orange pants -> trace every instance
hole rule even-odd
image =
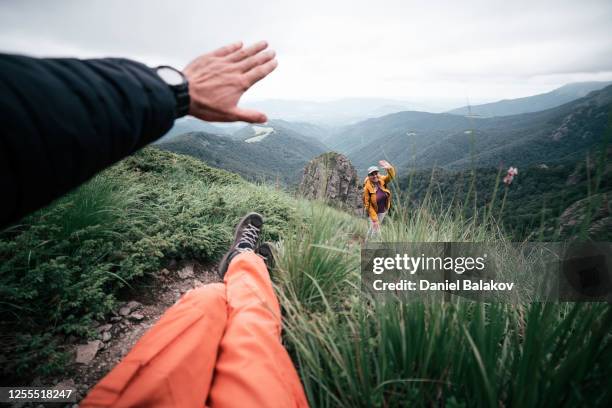
[[[211,284],[188,292],[160,318],[159,322],[148,331],[121,362],[95,386],[81,403],[80,407],[195,407],[207,405],[214,407],[308,407],[300,380],[289,356],[281,342],[281,321],[280,308],[272,287],[268,271],[262,259],[254,253],[243,253],[233,259],[222,283]]]

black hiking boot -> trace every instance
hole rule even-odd
[[[267,242],[263,242],[260,246],[256,248],[255,253],[262,257],[266,265],[269,272],[274,268],[275,263],[273,249],[272,245]]]
[[[234,241],[228,252],[223,257],[219,264],[218,271],[221,278],[223,278],[233,258],[237,255],[244,252],[254,252],[264,221],[262,216],[257,213],[249,213],[239,222],[236,228]]]

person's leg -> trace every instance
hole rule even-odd
[[[378,213],[379,226],[381,226],[386,214],[386,212],[382,213]]]
[[[187,292],[177,303],[167,310],[157,323],[143,336],[125,358],[105,377],[95,386],[81,403],[80,407],[188,407],[203,406],[209,393],[219,345],[226,326],[227,316],[227,306],[225,284],[215,283]]]
[[[386,213],[379,213],[377,214],[378,218],[378,228],[376,229],[375,230],[374,223],[370,217],[369,220],[369,228],[366,237],[366,241],[371,238],[375,237],[376,236],[380,236],[381,232],[381,225]]]
[[[377,232],[376,228],[375,230],[375,225],[372,219],[370,218],[368,218],[369,223],[369,227],[367,232],[366,239],[367,240],[375,236]]]
[[[293,364],[281,341],[281,316],[279,304],[272,287],[269,274],[264,262],[258,255],[249,251],[237,255],[231,262],[224,278],[226,285],[228,308],[228,319],[226,331],[221,341],[220,349],[208,402],[213,407],[283,407],[308,406],[300,380]]]

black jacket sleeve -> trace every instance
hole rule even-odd
[[[174,118],[175,98],[172,92],[153,70],[139,63],[124,59],[79,60],[75,59],[38,59],[21,56],[0,54],[0,229],[43,206],[87,180],[96,173],[163,135],[172,126]]]

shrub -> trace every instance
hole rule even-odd
[[[236,222],[248,211],[260,211],[267,218],[266,239],[277,239],[288,223],[296,217],[295,201],[282,193],[266,187],[248,184],[239,177],[207,166],[198,160],[148,148],[102,173],[64,197],[0,233],[0,308],[3,336],[0,340],[7,362],[4,366],[4,374],[32,374],[61,370],[65,361],[60,347],[54,349],[51,335],[88,337],[93,335],[92,322],[101,319],[116,307],[118,290],[160,269],[171,259],[197,260],[204,263],[215,261],[228,249]],[[20,352],[10,354],[19,347]]]

